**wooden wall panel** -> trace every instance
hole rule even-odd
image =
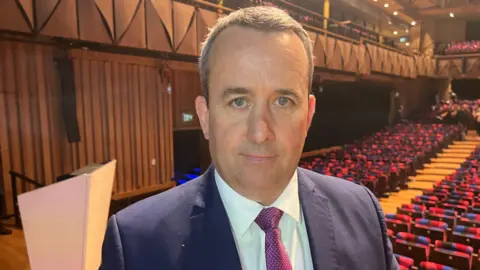
[[[195,11],[192,16],[190,24],[188,29],[186,33],[178,47],[176,52],[180,54],[193,55],[198,55],[198,48],[199,42],[198,44],[197,23],[196,15]]]
[[[196,11],[197,25],[197,54],[200,55],[201,51],[201,45],[205,39],[207,35],[209,30],[208,29],[213,27],[217,21],[218,16],[217,13],[207,10],[199,9]]]
[[[327,49],[326,58],[327,56],[327,67],[334,70],[342,70],[343,68],[343,62],[340,48],[337,44],[337,40],[336,39],[331,37],[327,37],[326,47]]]
[[[37,10],[41,10],[43,12],[37,13],[42,15],[43,24],[41,28],[41,34],[49,36],[57,36],[61,37],[77,39],[78,37],[77,11],[76,4],[76,0],[58,0],[53,10],[50,10],[50,4],[55,0],[43,0],[41,1],[36,1],[37,5],[36,4]],[[47,7],[41,7],[42,3],[46,4],[48,3]],[[43,16],[48,16],[44,19]]]
[[[174,43],[176,51],[180,47],[188,32],[190,27],[190,24],[194,18],[195,12],[195,7],[182,3],[174,2],[173,7],[174,18],[175,24],[173,25],[174,29]]]
[[[141,4],[142,0],[115,0],[114,11],[114,19],[115,37],[117,42],[121,40],[123,36],[126,32],[133,19],[136,14],[136,10],[138,9]]]
[[[198,71],[180,70],[174,70],[172,84],[172,94],[174,109],[173,111],[174,115],[174,129],[178,130],[183,129],[200,129],[200,125],[196,114],[195,105],[195,100],[197,96],[201,95],[201,88],[200,79]],[[183,113],[187,113],[193,115],[193,121],[189,122],[183,122]]]
[[[355,74],[358,70],[358,59],[357,59],[359,52],[359,46],[355,44],[352,44],[350,54],[348,57],[348,61],[346,62],[344,67],[345,71],[351,72],[355,72]]]
[[[31,26],[22,14],[22,12],[16,2],[16,0],[0,0],[0,29],[5,30],[17,31],[21,32],[30,33],[31,31]]]
[[[137,6],[134,14],[129,23],[127,27],[121,37],[117,36],[117,41],[120,45],[125,46],[137,48],[146,48],[146,38],[145,9],[145,5],[143,4],[143,0],[140,0]]]
[[[0,41],[0,146],[3,165],[3,178],[9,180],[8,172],[12,170],[25,175],[43,184],[52,184],[57,177],[91,163],[99,163],[114,159],[118,159],[118,164],[114,187],[114,194],[170,183],[173,176],[173,146],[172,99],[167,90],[167,81],[160,78],[157,62],[153,59],[76,50],[71,52],[75,81],[77,117],[81,141],[69,144],[64,128],[61,106],[62,94],[58,71],[54,61],[55,49],[49,46],[5,41]],[[13,210],[10,180],[3,182],[7,197],[7,210],[10,214]],[[21,193],[33,189],[28,185],[19,185],[17,192]]]
[[[145,22],[146,20],[147,42],[147,49],[168,52],[172,52],[172,37],[167,29],[166,21],[162,21],[160,15],[155,7],[150,0],[145,1],[146,17]],[[171,27],[171,13],[170,15],[170,29]],[[162,2],[160,1],[156,1],[155,3]]]
[[[113,34],[113,29],[109,20],[113,18],[111,14],[113,6],[113,3],[109,0],[111,2],[105,1],[99,1],[104,5],[105,13],[102,12],[102,11],[94,0],[84,0],[82,1],[78,1],[79,27],[79,33],[80,39],[90,41],[108,44],[112,44],[114,39]],[[103,16],[108,13],[108,6],[110,9],[110,16]]]
[[[317,35],[317,40],[315,44],[314,50],[315,60],[315,66],[318,67],[326,67],[326,37],[323,35]]]
[[[359,73],[366,75],[367,75],[371,74],[372,68],[372,64],[369,53],[366,47],[362,44],[363,45],[359,45],[358,50],[358,57]]]
[[[157,14],[165,28],[165,29],[168,34],[168,39],[172,41],[173,41],[173,14],[172,16],[173,1],[171,0],[146,0],[146,2],[150,4],[153,8],[156,14]]]

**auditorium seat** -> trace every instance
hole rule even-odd
[[[399,232],[410,232],[410,227],[412,219],[411,217],[407,215],[397,214],[386,214],[385,217],[387,228],[393,231],[394,234],[397,234]]]
[[[424,205],[408,204],[402,204],[401,208],[399,208],[397,209],[397,213],[410,216],[412,219],[413,220],[417,219],[418,218],[424,218],[424,212],[426,211],[426,207]]]
[[[447,223],[447,224],[449,228],[453,228],[456,224],[457,212],[453,210],[440,208],[430,208],[427,213],[426,216],[427,219],[441,221]]]
[[[402,256],[398,254],[394,254],[395,258],[396,258],[399,265],[399,269],[402,270],[412,270],[414,265],[414,260],[411,258],[404,256]]]
[[[424,219],[417,219],[416,218],[414,227],[412,229],[412,233],[418,235],[423,235],[428,237],[429,238],[433,241],[439,240],[443,241],[447,241],[447,236],[448,224],[444,222],[434,220]]]
[[[480,228],[463,226],[464,225],[459,225],[454,227],[454,229],[452,233],[451,241],[457,243],[464,244],[470,246],[471,246],[476,250],[480,249]]]
[[[463,225],[469,227],[480,227],[480,214],[470,213],[463,213],[460,218],[460,219],[458,223],[459,225]]]
[[[397,234],[395,250],[394,252],[397,254],[408,257],[413,259],[416,266],[422,261],[427,261],[429,257],[430,251],[430,246],[431,242],[430,238],[409,233],[401,232]]]
[[[473,257],[473,248],[462,244],[449,242],[439,241],[435,241],[435,247],[432,251],[430,257],[430,261],[441,264],[450,266],[454,268],[467,270],[471,269]]]
[[[425,262],[425,261],[420,263],[420,267],[417,269],[422,270],[455,270],[454,268],[447,266],[439,264],[432,262]]]

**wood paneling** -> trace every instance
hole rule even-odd
[[[108,9],[108,5],[105,5],[105,9],[107,9],[103,14],[101,10],[97,5],[94,0],[86,0],[78,2],[79,24],[79,31],[80,39],[90,41],[109,44],[113,43],[113,33],[108,22],[108,17],[104,17],[104,14],[108,14]],[[112,5],[111,0],[110,1],[110,5]],[[104,0],[105,4],[108,2]],[[110,11],[111,13],[111,6]]]
[[[200,79],[198,71],[178,70],[174,70],[173,73],[172,88],[174,103],[174,127],[176,130],[185,129],[199,129],[200,125],[196,114],[195,105],[195,100],[197,96],[201,95],[201,88]],[[189,122],[183,122],[183,113],[187,113],[193,115],[193,121]]]
[[[8,213],[13,213],[10,178],[8,173],[11,169],[43,184],[52,184],[57,177],[91,163],[99,163],[114,159],[118,159],[118,165],[113,194],[120,194],[163,184],[169,183],[173,174],[172,99],[167,90],[167,81],[161,78],[157,67],[158,63],[153,59],[76,50],[70,52],[73,63],[75,83],[76,111],[80,134],[80,142],[69,143],[66,136],[62,111],[62,91],[60,87],[59,74],[54,59],[55,49],[50,46],[4,41],[0,41],[0,143],[7,208]],[[33,189],[27,185],[19,185],[17,191],[21,193]]]
[[[15,0],[0,0],[0,30],[7,30],[23,32],[27,32],[27,33],[31,32],[31,28],[23,16],[21,11]]]

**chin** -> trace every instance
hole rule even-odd
[[[258,188],[264,189],[275,186],[283,180],[285,180],[285,174],[281,174],[281,170],[277,170],[272,166],[268,167],[256,168],[244,168],[240,174],[241,176],[242,185]]]

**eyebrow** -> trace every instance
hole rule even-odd
[[[232,88],[228,88],[224,90],[222,95],[223,99],[227,99],[226,98],[231,95],[235,95],[248,94],[252,92],[252,91],[246,88],[240,87],[236,87]],[[280,88],[282,89],[277,89],[274,91],[278,94],[295,98],[295,99],[299,99],[299,97],[297,93],[292,89],[286,88]]]
[[[236,87],[232,88],[228,88],[224,90],[222,95],[223,99],[225,99],[230,96],[233,95],[247,94],[251,92],[250,90],[242,87]]]

